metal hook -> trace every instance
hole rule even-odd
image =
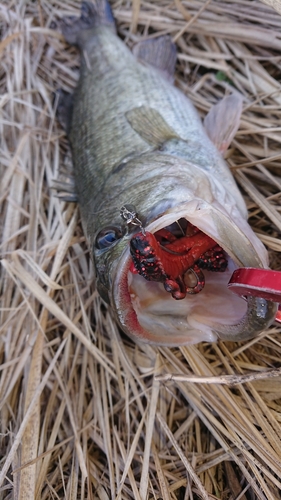
[[[184,274],[184,278],[185,278],[187,274],[187,273],[191,272],[195,277],[197,280],[197,282],[195,286],[189,286],[185,283],[186,289],[187,294],[196,294],[198,293],[204,288],[205,284],[205,278],[203,273],[201,269],[195,264],[195,265],[189,268]],[[185,279],[184,279],[184,283],[185,281]]]
[[[145,235],[146,234],[141,221],[137,216],[137,212],[134,206],[132,205],[125,205],[121,207],[120,212],[121,217],[125,220],[128,225],[131,224],[139,227],[143,235]]]

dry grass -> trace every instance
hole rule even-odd
[[[0,499],[39,499],[203,499],[212,498],[244,500],[281,498],[281,388],[278,368],[281,355],[280,328],[273,326],[259,338],[243,344],[225,343],[209,344],[173,349],[136,345],[120,334],[106,307],[101,303],[93,285],[93,271],[75,205],[63,202],[54,196],[51,187],[62,165],[69,163],[69,149],[65,136],[55,119],[52,93],[56,88],[73,89],[77,80],[79,60],[76,50],[65,45],[60,35],[49,28],[53,20],[64,15],[78,15],[79,0],[60,2],[56,0],[4,0],[0,7],[2,18],[1,65],[1,215],[2,301],[1,305],[0,380],[1,427],[0,444]],[[244,110],[240,129],[228,154],[229,162],[244,193],[253,227],[269,250],[272,268],[280,269],[281,127],[281,42],[279,13],[257,0],[215,0],[204,2],[196,0],[116,0],[113,5],[120,33],[129,45],[144,36],[170,32],[179,47],[176,83],[193,101],[202,115],[234,84],[244,96]],[[275,368],[274,379],[263,373]],[[254,378],[242,377],[250,372]]]

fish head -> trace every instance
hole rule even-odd
[[[236,296],[226,287],[234,270],[240,267],[268,267],[267,252],[237,207],[236,201],[218,181],[211,178],[195,165],[178,159],[164,156],[150,158],[146,158],[146,175],[142,175],[140,164],[136,174],[136,165],[129,165],[120,188],[116,193],[116,179],[111,179],[106,191],[102,195],[104,204],[98,215],[98,227],[93,244],[93,251],[97,274],[97,285],[99,293],[110,304],[123,331],[136,340],[158,345],[176,346],[220,339],[238,341],[254,337],[266,328],[274,319],[277,307],[274,303],[251,297],[244,298]],[[188,295],[182,300],[175,300],[165,289],[162,282],[149,281],[139,274],[132,272],[132,259],[130,251],[130,242],[140,230],[154,234],[165,227],[172,231],[184,221],[191,224],[210,237],[225,251],[228,264],[225,272],[204,271],[206,284],[203,290],[195,295]],[[134,205],[135,213],[140,225],[128,224],[121,207]],[[108,194],[115,187],[115,196],[109,199]],[[159,166],[164,164],[165,176]],[[151,168],[147,169],[147,164],[150,160]]]

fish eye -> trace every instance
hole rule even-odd
[[[98,249],[102,249],[109,248],[117,241],[122,238],[123,234],[120,227],[114,226],[110,226],[101,230],[97,235],[95,241],[95,247]]]

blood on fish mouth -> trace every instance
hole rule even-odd
[[[133,273],[137,273],[149,281],[162,282],[166,291],[171,294],[174,299],[179,300],[184,299],[187,294],[196,294],[203,290],[205,283],[205,278],[202,269],[215,272],[224,272],[227,267],[227,261],[224,250],[211,238],[189,222],[184,230],[180,227],[182,234],[176,236],[169,228],[164,228],[159,230],[153,234],[147,231],[143,231],[136,234],[130,241],[130,252],[133,261],[130,270]]]

